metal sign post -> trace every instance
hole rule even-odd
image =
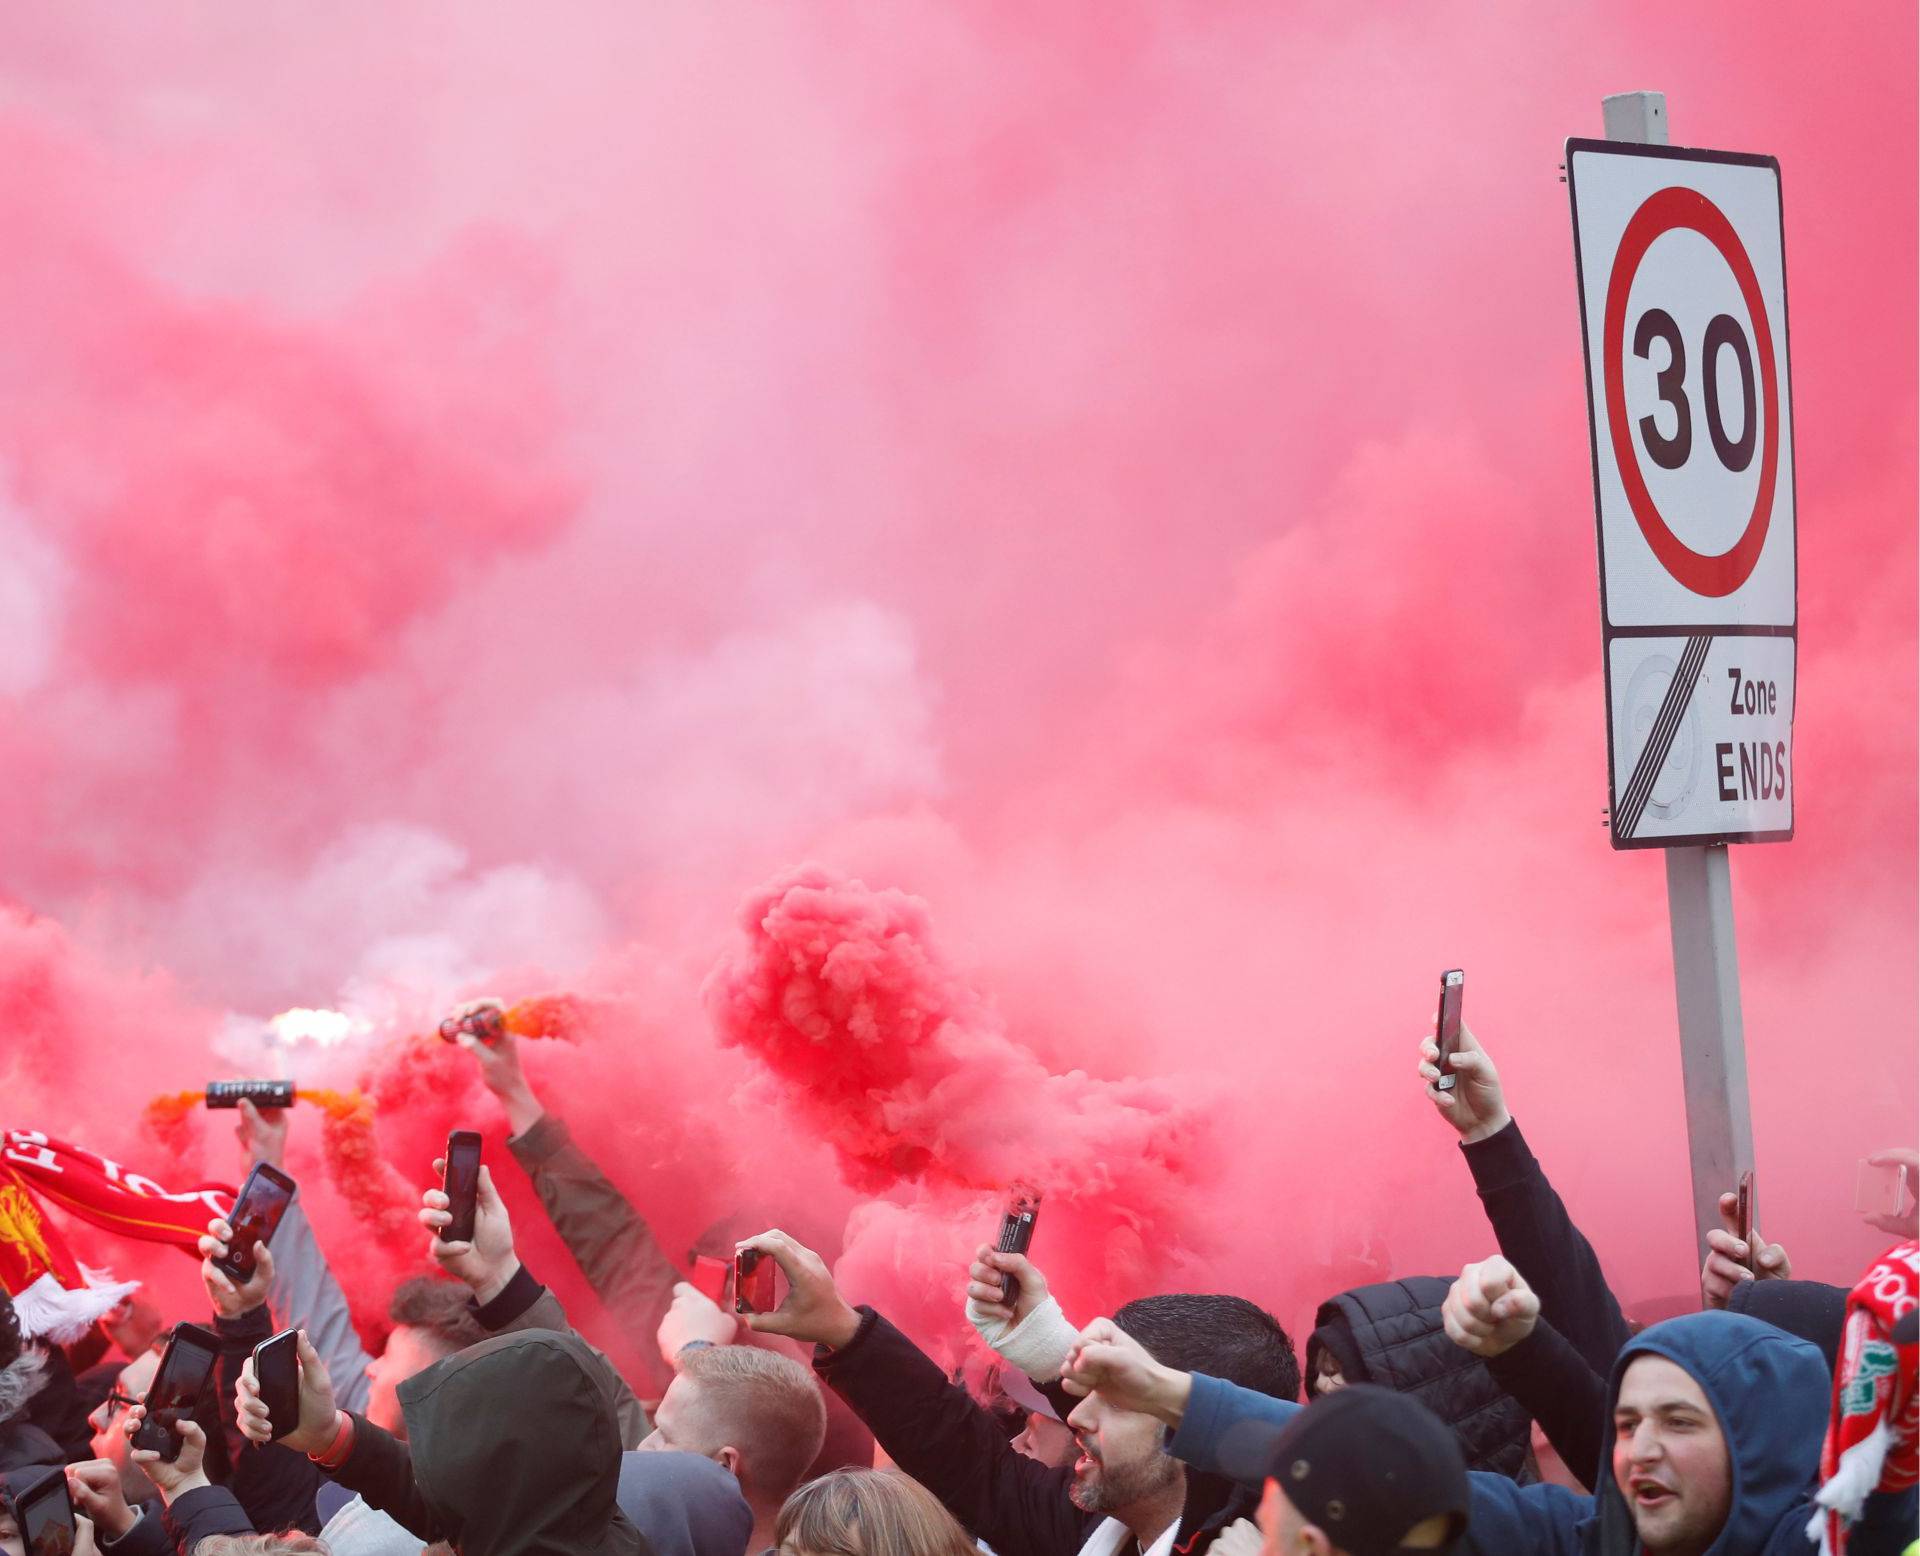
[[[1705,152],[1607,153],[1603,144],[1570,141],[1569,157],[1593,425],[1609,711],[1610,821],[1615,847],[1664,847],[1698,1247],[1721,1221],[1717,1201],[1754,1162],[1727,840],[1782,840],[1792,837],[1791,742],[1797,643],[1797,560],[1778,168],[1769,158]],[[1670,144],[1664,95],[1637,91],[1603,100],[1606,141],[1665,148]]]

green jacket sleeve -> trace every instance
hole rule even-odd
[[[577,1145],[563,1122],[547,1113],[523,1134],[508,1141],[510,1150],[528,1173],[550,1219],[572,1257],[646,1367],[650,1394],[659,1397],[673,1378],[658,1354],[657,1330],[671,1304],[674,1285],[684,1276],[662,1253],[651,1231],[625,1196]]]

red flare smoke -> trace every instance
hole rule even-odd
[[[1050,1207],[1072,1205],[1072,1231],[1043,1225],[1054,1270],[1066,1235],[1077,1245],[1082,1274],[1103,1287],[1144,1277],[1140,1255],[1149,1241],[1164,1254],[1180,1235],[1174,1209],[1211,1170],[1203,1155],[1199,1098],[1183,1098],[1166,1082],[1097,1079],[1078,1069],[1057,1075],[1007,1032],[989,1003],[949,967],[934,945],[926,903],[896,890],[874,890],[811,865],[773,882],[747,899],[739,918],[748,942],[709,978],[705,995],[722,1042],[748,1050],[765,1065],[785,1107],[830,1143],[850,1184],[871,1193],[919,1185],[914,1214],[980,1221],[981,1239],[990,1239],[998,1217],[981,1196],[1020,1179],[1043,1189]],[[896,1241],[916,1237],[889,1214],[865,1219]],[[948,1231],[943,1240],[950,1259],[971,1244]]]

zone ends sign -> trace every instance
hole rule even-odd
[[[1771,157],[1572,138],[1565,147],[1586,366],[1599,545],[1613,846],[1626,848],[1788,840],[1793,830],[1792,736],[1797,640],[1797,548],[1786,285],[1779,167]]]

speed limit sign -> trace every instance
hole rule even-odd
[[[1797,574],[1792,416],[1780,175],[1771,157],[1574,138],[1566,143],[1586,365],[1599,541],[1613,844],[1619,848],[1789,839],[1793,829],[1792,729],[1795,693]]]

